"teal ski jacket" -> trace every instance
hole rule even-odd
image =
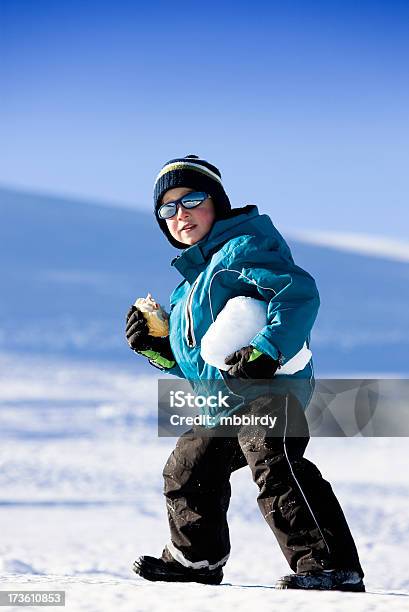
[[[184,278],[170,296],[170,344],[177,364],[163,371],[194,381],[224,380],[225,376],[219,369],[204,362],[200,353],[201,339],[229,299],[238,296],[246,296],[264,300],[267,304],[267,323],[254,337],[249,344],[278,361],[282,367],[305,346],[309,347],[310,335],[319,307],[319,294],[314,280],[311,275],[295,264],[288,245],[276,228],[268,215],[260,214],[256,206],[249,205],[236,211],[235,216],[215,222],[210,231],[202,240],[184,250],[171,262]],[[290,375],[275,376],[273,381],[274,393],[286,393],[289,381],[304,409],[308,405],[314,386],[312,359],[302,370]],[[233,411],[221,411],[219,416],[226,416]]]

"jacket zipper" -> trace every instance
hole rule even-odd
[[[186,302],[185,312],[186,326],[186,340],[189,347],[193,347],[196,346],[196,341],[194,333],[194,324],[192,311],[192,307],[193,295],[197,285],[198,280],[197,278],[191,289]]]

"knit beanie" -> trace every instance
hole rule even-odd
[[[161,229],[171,244],[177,248],[187,248],[190,246],[180,242],[173,238],[169,231],[165,220],[158,217],[157,212],[161,204],[162,197],[167,190],[178,187],[184,187],[193,189],[199,191],[204,191],[212,197],[214,204],[216,219],[222,219],[228,217],[231,210],[231,205],[228,197],[223,188],[220,171],[213,165],[195,155],[187,155],[187,156],[170,160],[164,165],[155,180],[154,189],[154,213]]]

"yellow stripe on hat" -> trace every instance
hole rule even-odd
[[[206,167],[201,165],[181,161],[183,162],[174,162],[166,165],[162,169],[157,176],[155,180],[155,185],[160,178],[165,174],[172,171],[180,169],[187,169],[196,171],[208,176],[214,180],[222,184],[221,178],[215,173]]]

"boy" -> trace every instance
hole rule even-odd
[[[180,437],[163,471],[171,537],[160,558],[142,556],[135,562],[134,571],[147,580],[184,581],[219,584],[230,552],[229,532],[226,517],[230,496],[230,474],[248,463],[259,489],[258,503],[265,520],[273,532],[294,574],[282,577],[275,585],[280,588],[364,591],[363,573],[353,539],[342,511],[329,483],[324,480],[315,465],[303,457],[309,438],[303,409],[308,405],[313,389],[312,362],[286,376],[276,376],[277,372],[309,346],[310,334],[319,306],[318,292],[313,278],[295,264],[288,246],[267,215],[259,215],[256,205],[233,209],[223,187],[219,169],[193,154],[166,162],[156,179],[154,190],[155,218],[170,244],[182,250],[172,263],[184,277],[170,297],[169,337],[155,338],[149,335],[145,318],[133,307],[128,311],[126,333],[129,346],[162,370],[193,381],[244,379],[270,381],[274,392],[248,401],[246,411],[256,413],[268,411],[279,417],[278,435],[268,436],[266,429],[241,426],[234,437],[220,437],[217,426],[205,436],[198,425]],[[201,339],[214,319],[229,299],[241,295],[263,299],[267,305],[267,323],[245,347],[226,357],[226,364],[231,366],[227,375],[203,361],[200,352]],[[296,420],[301,432],[298,436],[290,435]]]

